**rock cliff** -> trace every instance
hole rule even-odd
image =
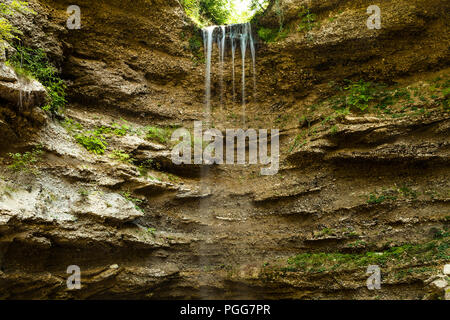
[[[367,29],[367,7],[373,3],[364,0],[276,1],[251,23],[257,40],[256,88],[249,79],[245,115],[241,104],[233,102],[230,51],[226,52],[222,105],[219,100],[221,84],[217,64],[212,64],[212,119],[215,128],[280,128],[280,170],[276,176],[261,176],[257,165],[174,166],[170,159],[170,133],[179,126],[191,128],[194,120],[202,120],[205,90],[203,50],[192,45],[201,34],[176,0],[126,0],[76,1],[81,10],[81,30],[66,29],[68,0],[31,0],[30,5],[36,13],[17,14],[13,19],[25,46],[44,50],[67,84],[67,105],[64,115],[52,116],[39,109],[46,95],[37,81],[27,82],[2,62],[0,73],[0,226],[0,295],[1,299],[90,298],[185,299],[189,298],[272,299],[415,299],[444,297],[449,276],[433,280],[450,260],[449,217],[449,98],[450,64],[449,2],[444,0],[378,1],[382,14],[382,29]],[[379,265],[383,276],[381,290],[367,290],[367,265]],[[66,268],[72,264],[81,267],[81,290],[68,290]],[[278,33],[272,42],[256,37],[261,28]],[[99,152],[89,152],[85,139],[95,136]],[[305,7],[315,15],[305,24]],[[16,102],[23,94],[26,98],[22,105]],[[371,106],[360,109],[363,100]],[[215,49],[213,60],[219,59]]]

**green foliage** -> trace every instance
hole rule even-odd
[[[7,155],[11,158],[12,162],[8,167],[10,169],[14,171],[19,171],[30,172],[35,173],[35,166],[43,152],[41,147],[37,145],[30,153],[30,151],[23,153],[10,153]]]
[[[20,34],[20,31],[18,30],[9,22],[8,17],[12,16],[17,12],[27,13],[31,13],[35,14],[35,12],[28,8],[28,2],[24,1],[16,0],[12,0],[12,1],[0,3],[0,46],[3,41],[9,41],[18,37],[14,34]]]
[[[10,59],[9,64],[13,66],[17,73],[25,76],[34,78],[40,82],[45,86],[50,97],[49,101],[42,109],[55,113],[62,111],[66,103],[66,96],[65,91],[66,87],[63,80],[58,75],[56,68],[50,63],[46,54],[40,49],[33,49],[20,46],[16,46],[16,54]]]
[[[167,177],[169,181],[175,183],[179,182],[180,178],[172,174],[168,174]]]
[[[300,20],[301,18],[300,23],[298,26],[298,31],[311,31],[311,30],[319,25],[317,21],[317,16],[313,13],[311,13],[309,8],[301,7],[299,14]]]
[[[268,6],[269,2],[268,0],[251,0],[247,9],[241,12],[238,11],[235,5],[236,0],[180,0],[183,6],[187,15],[199,26],[202,27],[213,24],[220,25],[235,23],[242,23],[250,21],[255,14],[264,10]]]
[[[442,230],[436,229],[438,230],[434,230],[434,238],[437,239],[443,239],[449,237],[450,237],[450,231],[449,227],[444,227],[444,229]]]
[[[205,17],[209,20],[217,24],[223,25],[227,23],[230,16],[232,15],[230,5],[230,1],[226,0],[200,0],[199,2],[200,14]]]
[[[140,163],[138,167],[139,172],[141,176],[147,177],[148,175],[149,168],[152,168],[153,166],[153,159],[146,159],[146,160]]]
[[[204,62],[204,52],[202,49],[202,39],[198,34],[194,34],[189,40],[189,49],[192,53],[194,62],[197,63]]]
[[[88,151],[98,155],[103,155],[107,147],[107,142],[106,142],[104,137],[100,134],[96,134],[95,132],[91,131],[88,131],[77,134],[75,137],[76,141],[88,150]]]
[[[303,253],[288,259],[288,263],[291,267],[291,271],[297,271],[316,272],[317,266],[321,266],[329,270],[344,269],[349,269],[361,267],[365,267],[368,265],[379,265],[384,266],[388,264],[397,265],[401,263],[428,263],[432,261],[445,260],[450,260],[450,251],[449,253],[450,243],[448,234],[442,238],[425,243],[416,245],[408,244],[401,246],[394,247],[382,252],[368,252],[360,254],[326,253]]]
[[[170,140],[172,132],[173,131],[169,128],[162,128],[152,126],[146,127],[146,139],[155,141],[159,142],[163,144],[167,144]]]
[[[274,29],[262,27],[257,30],[258,35],[264,42],[268,43],[280,41],[288,36],[289,30],[287,29],[277,29],[279,28]]]
[[[140,207],[144,201],[140,199],[132,197],[130,192],[126,191],[128,192],[123,192],[122,195],[125,199],[133,203],[135,207],[135,209],[140,211],[143,212],[145,211]]]
[[[398,190],[400,191],[403,196],[403,197],[412,199],[416,199],[417,197],[417,192],[405,185],[402,185]]]
[[[113,135],[120,136],[118,137],[124,136],[130,131],[130,127],[128,124],[124,124],[120,125],[120,124],[114,122],[110,127],[103,126],[95,128],[94,132],[96,135],[100,135],[109,136]]]
[[[347,110],[351,110],[359,112],[364,111],[368,111],[369,107],[373,108],[379,115],[382,113],[389,115],[393,118],[398,118],[409,115],[416,116],[427,115],[425,107],[430,106],[442,105],[444,113],[448,111],[448,94],[447,90],[449,85],[448,74],[447,74],[419,87],[411,87],[411,86],[388,90],[386,84],[366,82],[362,80],[355,82],[344,80],[348,83],[343,87],[339,87],[330,81],[330,86],[340,93],[339,94],[325,101],[329,106],[338,111]]]
[[[227,0],[182,0],[182,5],[183,5],[188,16],[190,16],[195,22],[201,26],[204,26],[212,23],[215,24],[226,24],[230,16],[232,15],[231,10],[231,1]]]
[[[194,52],[196,53],[201,50],[202,46],[202,39],[197,35],[193,35],[189,40],[189,48],[194,54]]]
[[[78,131],[83,129],[83,126],[79,123],[73,119],[66,117],[64,121],[63,120],[62,125],[69,133],[73,133],[74,131]]]
[[[112,126],[113,129],[113,133],[117,136],[125,136],[130,130],[130,126],[126,124],[118,125],[120,124],[115,123],[114,122]]]
[[[355,108],[364,111],[369,107],[369,102],[375,99],[374,94],[374,89],[372,83],[368,82],[363,82],[365,81],[361,80],[357,82],[348,81],[348,85],[345,88],[349,93],[346,100],[346,104],[351,108]]]
[[[383,195],[378,196],[374,194],[370,194],[368,197],[367,202],[369,204],[378,204],[382,203],[387,200],[391,198],[387,197],[389,196]]]
[[[135,160],[127,153],[119,150],[114,150],[110,156],[110,158],[126,163],[131,163]]]
[[[315,231],[313,235],[317,238],[319,237],[319,238],[321,237],[335,235],[336,233],[336,231],[334,229],[330,228],[323,228],[323,229],[319,231]]]
[[[80,196],[80,197],[84,199],[88,197],[90,193],[89,190],[88,190],[84,188],[80,188],[79,190],[78,188],[78,193]]]

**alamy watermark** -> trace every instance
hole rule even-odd
[[[193,140],[190,133],[186,128],[180,128],[174,131],[171,138],[172,141],[179,142],[172,150],[171,157],[173,163],[177,165],[186,164],[192,164],[192,147],[193,149],[193,163],[210,165],[215,164],[234,164],[245,165],[247,156],[247,140],[248,142],[248,164],[252,164],[271,165],[260,170],[261,175],[274,175],[278,173],[279,167],[279,129],[271,129],[270,150],[270,157],[268,154],[268,130],[264,129],[260,129],[258,133],[255,129],[226,129],[225,136],[220,130],[212,128],[203,132],[203,125],[201,121],[194,121],[194,135]]]
[[[379,266],[377,265],[369,265],[367,269],[366,274],[370,274],[370,277],[366,280],[367,288],[370,290],[380,290],[381,288],[381,270]]]
[[[79,6],[75,5],[72,5],[67,8],[67,12],[70,16],[67,20],[67,28],[70,30],[74,30],[81,29],[81,10]]]
[[[67,279],[66,283],[69,290],[81,289],[81,270],[79,266],[75,265],[69,265],[67,269],[67,274],[71,274]]]
[[[371,15],[367,20],[366,24],[367,24],[368,29],[381,29],[381,10],[379,6],[375,5],[372,5],[367,8],[367,14],[371,14]]]

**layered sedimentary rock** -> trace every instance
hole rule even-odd
[[[274,176],[259,176],[259,166],[217,165],[202,171],[202,165],[175,167],[170,158],[170,137],[152,135],[147,126],[169,128],[179,126],[192,127],[192,120],[202,120],[204,108],[204,65],[190,46],[190,39],[200,35],[177,1],[78,1],[81,11],[81,30],[66,30],[68,0],[41,0],[30,3],[38,15],[17,15],[14,20],[27,46],[43,48],[67,81],[68,104],[64,120],[35,121],[7,100],[1,102],[1,128],[7,127],[11,138],[2,142],[0,182],[0,297],[5,298],[307,298],[364,298],[417,299],[443,296],[442,290],[429,287],[449,259],[448,225],[449,221],[449,117],[444,88],[449,71],[448,1],[380,1],[383,28],[371,31],[366,26],[368,1],[278,1],[253,24],[257,45],[257,88],[249,81],[245,128],[280,128],[280,172]],[[334,89],[346,79],[385,82],[388,90],[409,90],[412,96],[404,102],[410,111],[377,112],[377,108],[335,115],[333,98],[348,91]],[[220,107],[220,73],[214,62],[212,69],[212,121],[218,130],[243,127],[241,104],[232,100],[231,52],[225,52],[224,105]],[[8,153],[30,151],[39,144],[42,152],[32,170],[13,171]],[[77,135],[100,129],[108,145],[103,155],[88,152],[77,140]],[[381,290],[369,291],[366,285],[368,264],[380,264],[383,276]],[[286,36],[268,44],[256,37],[259,28],[279,29],[280,11]],[[66,287],[67,266],[80,266],[82,289],[70,290]],[[306,31],[299,31],[301,5],[316,13],[315,24]],[[215,47],[212,61],[220,61]],[[236,61],[237,79],[241,65]],[[251,75],[250,59],[246,74]]]

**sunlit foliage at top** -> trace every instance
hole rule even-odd
[[[269,0],[182,0],[183,5],[187,14],[195,23],[201,27],[214,24],[219,25],[248,22],[257,13],[266,9],[269,3]]]

